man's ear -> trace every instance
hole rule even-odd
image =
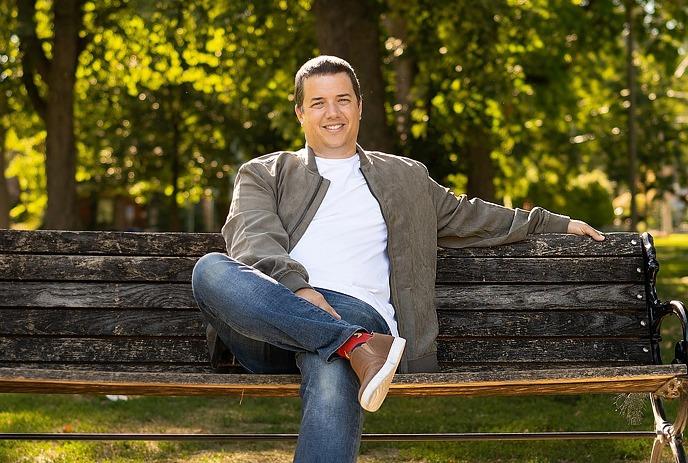
[[[301,124],[303,124],[303,112],[299,106],[295,104],[294,108],[296,116],[300,123]]]
[[[362,118],[362,104],[363,106],[362,100],[359,100],[358,107],[359,105],[359,120],[363,119]]]

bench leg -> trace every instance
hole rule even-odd
[[[660,463],[662,449],[668,444],[671,449],[676,463],[687,463],[686,455],[683,446],[683,431],[688,420],[688,396],[682,394],[679,399],[679,406],[674,424],[670,423],[666,418],[666,414],[660,398],[650,393],[651,402],[655,421],[655,429],[657,436],[653,445],[650,463]]]

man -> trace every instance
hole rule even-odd
[[[303,409],[295,461],[355,462],[360,442],[364,409],[374,412],[382,404],[397,367],[400,372],[436,371],[437,365],[435,338],[439,329],[433,300],[437,245],[452,247],[496,245],[519,240],[532,233],[565,232],[605,239],[602,235],[587,224],[537,208],[531,211],[515,210],[453,194],[432,180],[422,162],[383,153],[365,151],[356,143],[362,111],[360,87],[353,69],[344,59],[322,55],[305,63],[295,76],[295,111],[305,133],[306,147],[298,152],[277,152],[251,160],[238,170],[230,213],[222,230],[229,256],[215,252],[200,259],[193,272],[193,293],[211,328],[247,370],[258,373],[301,372]],[[219,341],[213,335],[209,340],[213,352]]]

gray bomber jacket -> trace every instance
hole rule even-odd
[[[399,368],[399,372],[429,372],[437,370],[436,340],[438,324],[434,303],[437,246],[456,248],[471,246],[490,246],[518,241],[533,233],[566,233],[570,218],[537,207],[530,211],[509,208],[477,199],[469,199],[464,195],[456,196],[430,178],[426,167],[419,161],[389,154],[366,151],[357,146],[362,172],[373,195],[379,203],[388,229],[387,251],[390,263],[391,302],[396,311],[399,332],[407,341],[405,353]],[[230,256],[263,272],[294,291],[308,286],[309,277],[304,266],[289,257],[289,253],[301,238],[320,205],[329,186],[329,181],[319,175],[313,150],[307,147],[297,152],[277,152],[256,158],[241,166],[236,176],[233,197],[228,216],[222,230]]]

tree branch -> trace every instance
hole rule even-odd
[[[47,106],[45,99],[41,96],[37,86],[34,80],[35,74],[32,72],[27,72],[26,67],[25,67],[22,74],[22,81],[34,109],[39,115],[44,122],[45,122]]]
[[[22,61],[25,73],[32,73],[37,71],[43,81],[47,83],[51,63],[44,53],[41,42],[36,35],[36,23],[35,19],[36,7],[36,0],[18,0],[17,4],[18,8],[18,35],[20,39],[20,50],[22,53]]]

